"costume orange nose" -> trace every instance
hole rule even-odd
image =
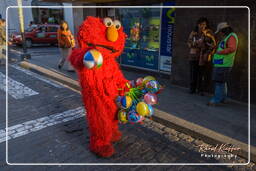
[[[112,26],[107,28],[107,33],[106,31],[107,37],[107,39],[112,42],[115,42],[118,38],[118,32],[114,25]]]

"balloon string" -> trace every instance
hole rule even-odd
[[[135,104],[136,106],[137,104],[140,100],[140,99],[143,94],[140,88],[138,87],[134,88],[130,88],[128,93],[127,91],[126,93],[124,94],[130,97],[131,97]]]

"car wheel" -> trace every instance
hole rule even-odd
[[[32,43],[31,39],[26,39],[25,44],[26,42],[26,47],[28,48],[32,47]]]

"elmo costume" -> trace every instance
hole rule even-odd
[[[124,48],[126,35],[123,31],[121,24],[118,20],[114,20],[107,18],[102,19],[93,17],[87,17],[87,18],[80,27],[79,30],[77,39],[80,47],[79,49],[74,49],[69,59],[72,65],[73,65],[77,72],[82,90],[83,101],[87,112],[86,117],[89,125],[90,141],[90,150],[100,156],[105,157],[109,157],[114,153],[114,149],[111,142],[118,141],[121,137],[121,133],[118,129],[118,122],[117,115],[118,109],[115,100],[118,95],[124,95],[125,87],[127,82],[119,68],[116,58],[121,54]],[[83,62],[83,58],[86,52],[92,49],[95,49],[101,53],[103,57],[103,65],[99,68],[95,67],[90,69],[86,68]]]

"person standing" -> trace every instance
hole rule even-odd
[[[190,33],[187,43],[189,48],[190,48],[189,57],[190,75],[190,89],[189,93],[191,93],[192,94],[197,92],[198,88],[198,84],[199,68],[199,60],[201,52],[201,49],[203,41],[203,30],[207,25],[207,19],[202,17],[197,22],[195,29]]]
[[[208,20],[205,18],[203,23],[201,27],[202,34],[202,38],[203,40],[201,44],[200,45],[201,50],[200,48],[199,64],[198,83],[198,92],[200,95],[204,95],[204,93],[210,90],[211,74],[212,66],[211,62],[213,53],[215,52],[216,45],[216,41],[214,35],[212,31],[209,27]]]
[[[61,58],[58,64],[58,68],[61,69],[66,61],[68,62],[68,71],[74,71],[73,67],[71,65],[67,60],[68,56],[71,54],[72,50],[75,46],[75,41],[73,36],[70,30],[66,21],[62,21],[60,24],[60,27],[57,32],[58,45],[60,50],[61,56]]]
[[[0,64],[4,64],[4,63],[5,58],[4,51],[6,47],[6,34],[5,21],[4,19],[0,19]]]
[[[43,24],[47,24],[48,20],[48,14],[47,16],[46,11],[42,11],[41,16],[41,23]]]
[[[234,62],[235,56],[237,51],[238,43],[238,36],[234,33],[232,28],[229,26],[227,22],[220,22],[217,27],[217,31],[215,32],[220,38],[216,51],[213,57],[213,80],[215,83],[215,90],[214,95],[210,100],[207,105],[214,106],[225,102],[227,95],[227,82],[230,76],[230,73],[232,69]]]

